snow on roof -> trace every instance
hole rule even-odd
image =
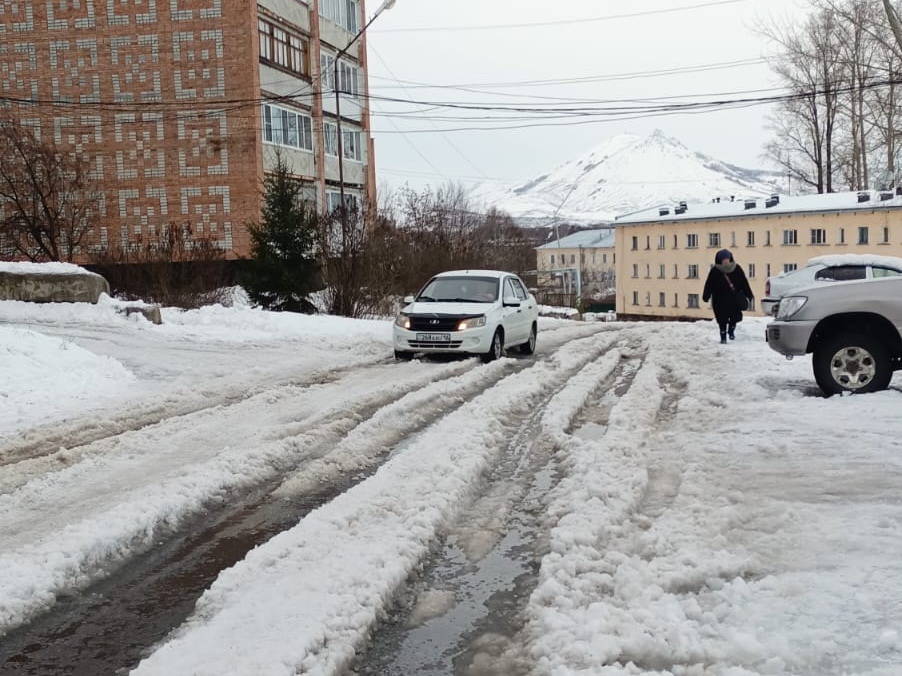
[[[615,237],[613,229],[609,228],[602,229],[587,230],[574,233],[536,248],[538,249],[577,248],[613,248],[615,245]]]
[[[806,267],[817,265],[823,265],[829,267],[859,265],[869,265],[873,267],[885,267],[893,269],[902,270],[902,258],[867,254],[840,254],[836,255],[829,255],[812,258],[807,263]]]
[[[55,275],[66,274],[92,274],[87,270],[74,264],[57,262],[40,263],[28,262],[16,262],[0,261],[0,273],[23,274],[51,274]]]
[[[780,195],[778,203],[770,207],[766,206],[767,198],[737,198],[733,201],[701,203],[690,203],[683,214],[675,214],[675,204],[667,204],[618,217],[615,225],[624,225],[722,218],[753,217],[765,215],[807,212],[828,212],[852,210],[871,210],[885,208],[902,208],[902,197],[890,192],[871,191],[790,196]],[[859,194],[868,195],[869,199],[859,203]],[[659,209],[669,209],[669,213],[663,216],[659,214]],[[881,200],[881,194],[891,194],[891,199]],[[755,203],[754,207],[746,208],[746,201]]]

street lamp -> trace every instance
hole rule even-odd
[[[335,93],[336,113],[336,120],[338,143],[339,176],[340,190],[340,205],[344,219],[344,214],[346,210],[343,157],[343,139],[341,117],[341,88],[339,82],[339,73],[340,59],[347,54],[350,49],[376,19],[385,11],[392,8],[397,0],[385,0],[373,16],[351,40],[346,46],[337,53],[334,61],[333,88]]]

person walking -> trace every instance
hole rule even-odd
[[[719,325],[721,344],[727,344],[727,338],[734,341],[736,325],[743,320],[742,312],[748,309],[754,296],[742,267],[736,264],[732,254],[729,250],[724,249],[717,252],[714,265],[710,270],[704,287],[703,296],[704,303],[711,300],[716,320]]]

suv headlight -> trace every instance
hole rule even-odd
[[[486,318],[483,314],[483,316],[468,319],[460,321],[457,327],[457,331],[462,331],[475,328],[482,327],[486,325]]]
[[[409,330],[411,325],[410,317],[402,313],[403,314],[399,314],[395,321],[395,325],[404,329]]]
[[[778,320],[787,320],[795,315],[804,307],[807,302],[807,297],[798,296],[796,297],[786,297],[781,299],[778,308],[776,318]]]

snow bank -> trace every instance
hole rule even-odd
[[[571,317],[579,314],[578,310],[568,307],[562,307],[542,305],[538,305],[538,311],[540,315],[553,316]]]
[[[96,355],[68,341],[43,335],[30,330],[0,326],[0,437],[16,429],[38,423],[112,398],[125,393],[135,378],[121,363],[109,357]]]
[[[163,311],[163,331],[172,335],[194,339],[208,339],[226,342],[245,342],[267,340],[307,340],[319,342],[327,341],[323,346],[345,346],[353,342],[374,341],[390,349],[392,337],[390,321],[378,320],[363,320],[324,315],[308,315],[293,313],[278,313],[240,306],[227,308],[217,304],[188,311],[167,307]]]
[[[439,528],[464,504],[510,434],[505,424],[514,415],[526,415],[535,397],[566,378],[604,349],[606,338],[592,337],[575,342],[568,350],[505,379],[442,420],[386,463],[375,475],[307,516],[300,524],[251,552],[243,561],[223,573],[198,602],[194,616],[135,671],[136,675],[250,673],[262,675],[327,674],[346,667],[393,595],[426,553]]]
[[[38,274],[70,275],[75,274],[94,274],[83,268],[74,264],[58,262],[37,263],[31,262],[8,262],[0,261],[0,273],[25,274],[33,275]]]

